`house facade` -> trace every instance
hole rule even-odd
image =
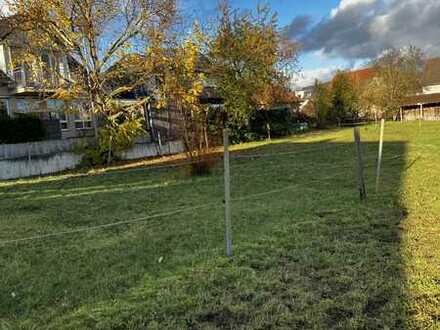
[[[426,61],[422,75],[422,87],[419,93],[413,95],[409,95],[402,101],[400,113],[393,118],[400,120],[440,120],[440,58],[431,58]],[[314,90],[314,86],[309,86],[295,92],[301,99],[301,105],[300,110],[312,117],[314,113],[314,108],[311,99]],[[346,72],[347,76],[356,84],[361,85],[375,78],[375,72],[371,67],[358,70]]]
[[[0,112],[14,118],[23,115],[30,115],[40,118],[48,133],[47,139],[67,138],[93,135],[92,120],[83,102],[77,101],[67,105],[63,101],[50,98],[54,91],[51,87],[55,88],[61,84],[68,83],[71,78],[70,66],[66,54],[57,53],[46,51],[41,51],[41,59],[44,65],[37,76],[29,66],[21,64],[18,59],[22,40],[13,35],[0,43]],[[79,111],[67,111],[67,109],[76,109]]]
[[[408,96],[404,101],[399,115],[401,120],[440,120],[440,58],[433,58],[426,61],[422,79],[422,91],[414,95]]]

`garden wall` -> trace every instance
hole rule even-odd
[[[17,144],[4,145],[0,145],[0,180],[12,179],[50,174],[74,168],[79,165],[82,155],[72,152],[76,145],[87,139],[70,139],[66,140],[47,141]],[[120,155],[122,159],[131,160],[179,153],[183,151],[183,145],[179,142],[168,142],[159,147],[152,143],[137,143],[132,149],[125,152]]]

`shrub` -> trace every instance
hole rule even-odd
[[[82,151],[82,155],[83,155],[79,166],[82,167],[91,167],[104,165],[107,163],[107,159],[108,151],[106,150],[101,150],[97,145],[93,144],[84,147]]]
[[[305,131],[309,126],[304,124],[307,123],[311,120],[303,114],[294,114],[287,108],[280,108],[280,109],[256,111],[250,119],[247,125],[237,126],[239,125],[235,125],[230,126],[231,132],[231,143],[235,144],[239,143],[265,139],[269,137],[269,130],[271,137],[281,137]]]
[[[45,136],[45,130],[42,121],[38,118],[33,116],[27,115],[23,115],[14,118],[2,116],[0,119],[0,143],[5,144],[10,144],[30,142],[39,141],[43,140]]]
[[[104,127],[100,128],[98,138],[96,142],[83,145],[77,146],[79,152],[83,154],[83,157],[80,166],[87,167],[99,166],[108,164],[121,159],[118,155],[122,152],[129,149],[134,145],[135,139],[145,133],[143,126],[143,119],[136,114],[125,112],[121,110],[114,116],[110,116],[106,118]]]
[[[214,158],[211,156],[203,156],[201,157],[190,164],[190,175],[193,176],[201,176],[208,175],[212,174],[212,172],[218,161],[218,160]]]

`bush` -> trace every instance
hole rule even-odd
[[[201,176],[208,175],[212,174],[212,172],[218,161],[218,160],[212,157],[206,156],[202,157],[201,157],[190,164],[190,175],[193,176]]]
[[[108,151],[106,150],[101,150],[98,145],[91,144],[83,148],[82,152],[83,156],[79,165],[81,167],[89,168],[87,167],[101,166],[106,164],[107,163]]]
[[[244,126],[231,126],[231,143],[235,144],[245,142],[267,139],[269,134],[268,128],[270,131],[270,136],[275,138],[282,137],[292,134],[303,132],[308,129],[309,118],[302,114],[294,114],[287,108],[280,108],[280,109],[256,111],[250,119],[248,124]]]
[[[131,148],[134,145],[135,139],[145,133],[143,126],[143,119],[136,115],[126,113],[122,110],[119,110],[118,116],[116,116],[117,120],[111,120],[112,117],[106,117],[105,126],[99,129],[99,133],[98,140],[93,143],[89,143],[85,145],[81,145],[77,146],[78,152],[83,154],[80,166],[85,167],[108,165],[113,162],[120,160],[120,153]]]
[[[0,121],[0,144],[10,144],[30,142],[39,141],[44,140],[45,134],[45,130],[42,122],[39,118],[32,116],[26,115],[21,115],[21,116],[13,118],[1,116]]]

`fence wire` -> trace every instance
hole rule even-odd
[[[207,203],[193,206],[184,207],[138,218],[128,220],[113,222],[95,226],[85,227],[69,230],[25,237],[9,240],[0,241],[0,247],[17,243],[40,240],[51,239],[74,234],[96,231],[120,226],[146,222],[150,220],[184,213],[197,211],[205,208],[218,207],[223,207],[222,204],[218,202]],[[280,188],[252,194],[242,197],[232,198],[232,202],[239,202],[277,194],[290,190],[298,188],[315,191],[320,191],[318,188],[304,187],[304,183],[294,183]],[[339,171],[329,176],[324,177],[320,177],[316,179],[309,179],[308,182],[322,183],[327,181],[331,181],[338,178],[343,175],[347,175],[346,169],[352,169],[354,165],[349,165],[343,166],[332,163],[325,164],[327,170],[344,169],[344,171]],[[253,174],[245,175],[238,174],[233,176],[235,178],[247,178],[264,177],[261,174],[257,176]],[[302,175],[307,174],[311,175],[317,172],[314,170],[304,171],[305,168],[295,168],[294,171],[299,171]],[[389,161],[403,158],[404,154],[386,158],[387,166],[392,166]],[[269,169],[280,168],[286,168],[285,165],[272,165]],[[377,164],[368,164],[364,168],[373,168]],[[211,179],[205,178],[204,181]],[[374,160],[373,158],[365,160]],[[290,166],[286,169],[292,169]],[[334,166],[326,166],[332,164]],[[295,173],[290,174],[294,175]]]

